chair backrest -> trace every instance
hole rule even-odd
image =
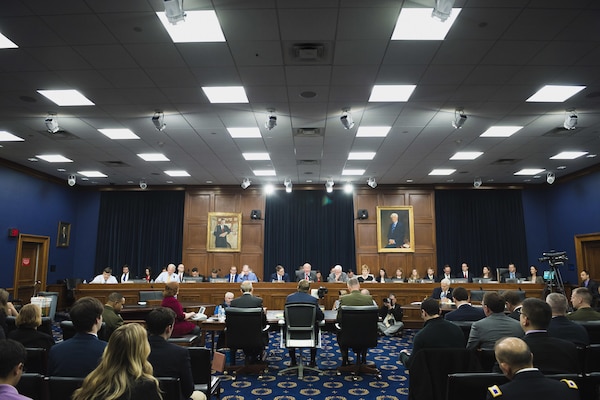
[[[30,398],[34,400],[46,400],[47,384],[45,380],[43,375],[39,373],[23,373],[20,380],[16,386],[17,391],[22,395]]]
[[[600,344],[600,321],[573,321],[581,325],[587,330],[590,340],[590,344]]]
[[[579,351],[582,353],[584,359],[583,364],[584,367],[583,370],[584,373],[600,372],[600,344],[592,344],[588,346]]]
[[[494,385],[500,385],[506,383],[508,380],[502,373],[456,373],[454,374],[449,374],[447,382],[447,400],[480,400],[486,398],[487,388]]]
[[[263,308],[243,308],[229,307],[225,309],[226,317],[227,343],[232,348],[238,348],[263,347],[262,335],[263,323]]]
[[[202,282],[204,281],[204,277],[200,276],[198,277],[184,277],[183,283],[197,283]]]
[[[498,282],[502,282],[502,275],[506,274],[508,272],[508,268],[497,268],[496,270],[497,276],[497,280]]]
[[[42,348],[26,348],[27,356],[24,368],[25,372],[30,373],[34,373],[45,374],[47,370],[47,353],[46,349]]]
[[[159,386],[163,394],[163,400],[181,400],[180,378],[171,377],[156,377],[159,382]]]
[[[470,298],[471,302],[477,302],[481,303],[483,299],[483,297],[486,292],[487,291],[481,290],[471,290],[470,293]]]
[[[315,333],[316,319],[316,309],[317,305],[313,304],[306,304],[297,303],[284,305],[284,318],[286,325],[286,333],[285,339],[286,347],[317,347],[318,341]]]
[[[343,331],[352,333],[350,334],[345,334],[338,338],[342,342],[339,344],[352,348],[369,348],[377,346],[378,331],[379,310],[377,306],[349,306],[341,305],[340,324]]]
[[[161,300],[161,302],[163,298],[162,291],[139,291],[139,301],[146,301],[146,302],[150,300]]]
[[[62,331],[63,335],[63,341],[72,338],[76,333],[72,320],[65,320],[60,322],[60,327]],[[108,340],[107,333],[106,323],[102,321],[102,325],[100,329],[97,334],[99,339],[104,341]]]
[[[188,349],[190,356],[191,365],[193,380],[194,384],[209,384],[211,381],[211,357],[210,350],[206,348],[200,347],[189,347]]]
[[[471,327],[473,323],[473,321],[451,321],[451,322],[460,327],[463,333],[465,340],[465,347],[467,343],[470,333]]]
[[[76,389],[81,387],[85,378],[81,377],[65,377],[50,376],[48,379],[48,388],[49,396],[50,400],[59,399],[71,399],[72,395]]]
[[[51,300],[49,315],[46,315],[53,321],[54,321],[57,308],[59,292],[50,292],[40,291],[39,293],[38,291],[38,296],[50,298]]]

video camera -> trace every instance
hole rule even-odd
[[[558,252],[554,251],[549,251],[551,252],[546,252],[542,253],[542,257],[538,258],[539,263],[540,262],[548,262],[552,265],[554,265],[565,264],[563,263],[569,259],[566,256],[566,251],[562,251]]]
[[[320,299],[324,298],[325,294],[329,293],[328,292],[328,288],[324,287],[319,287],[317,293],[317,294],[319,298]]]

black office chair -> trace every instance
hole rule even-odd
[[[351,368],[341,367],[337,370],[344,372],[349,370],[353,375],[353,379],[359,379],[356,377],[362,373],[375,375],[377,379],[381,379],[381,374],[376,367],[361,362],[361,354],[366,354],[366,350],[369,348],[377,347],[378,339],[378,332],[379,310],[377,306],[341,306],[339,324],[335,324],[338,328],[337,340],[340,347],[347,347],[355,352],[356,362]]]
[[[49,400],[60,400],[71,399],[72,395],[74,391],[81,387],[85,378],[81,377],[63,377],[51,376],[47,378],[48,386]]]
[[[30,398],[34,400],[46,400],[47,387],[47,383],[45,380],[43,375],[39,373],[23,373],[20,380],[16,386],[17,391],[22,395]]]
[[[60,327],[62,331],[63,335],[63,340],[67,340],[73,337],[76,333],[72,320],[65,320],[60,322]],[[97,335],[100,340],[107,341],[108,339],[106,334],[107,330],[105,322],[102,322],[102,326]]]
[[[596,372],[600,372],[600,344],[593,344],[583,348],[579,348],[580,354],[583,358],[583,367],[582,372],[586,374]]]
[[[264,313],[263,308],[242,308],[230,307],[226,309],[226,322],[227,342],[228,346],[231,350],[231,365],[235,371],[235,374],[248,373],[259,373],[259,379],[262,379],[262,373],[266,373],[268,369],[268,365],[261,356],[265,347],[268,343],[268,333],[269,325],[263,325],[266,320]],[[234,367],[235,363],[235,354],[237,349],[243,349],[246,356],[244,366],[240,368]],[[251,357],[259,357],[252,361]],[[256,360],[255,364],[250,362]]]
[[[284,310],[284,320],[281,326],[281,339],[287,349],[292,348],[294,352],[296,348],[307,348],[316,349],[319,345],[320,331],[318,322],[316,320],[316,309],[317,305],[313,304],[286,304]],[[302,352],[300,352],[300,357],[298,365],[289,367],[284,369],[279,372],[280,375],[297,370],[299,379],[303,379],[305,370],[321,373],[319,369],[315,367],[305,366],[303,361]]]
[[[465,347],[467,343],[469,338],[471,327],[473,323],[473,321],[450,321],[454,324],[460,327],[463,332]]]
[[[188,349],[190,356],[192,373],[194,385],[194,390],[203,392],[208,400],[213,396],[216,396],[220,400],[221,382],[221,378],[212,375],[211,366],[211,354],[209,349],[201,347],[189,347]]]
[[[485,290],[471,290],[470,293],[470,298],[471,302],[474,302],[481,303],[483,299],[483,297],[486,292]]]
[[[590,340],[590,344],[600,344],[600,321],[573,321],[581,325],[587,330]]]
[[[139,301],[142,302],[146,302],[151,305],[160,305],[163,299],[163,296],[162,291],[139,291]]]
[[[447,395],[446,400],[478,400],[485,399],[488,391],[487,388],[494,385],[501,385],[509,381],[502,373],[455,373],[448,375],[447,384]]]
[[[42,348],[26,348],[27,354],[26,361],[24,367],[24,371],[27,373],[33,373],[46,374],[47,370],[47,353],[46,349]]]
[[[67,306],[69,306],[73,304],[76,299],[75,296],[75,292],[77,285],[83,283],[83,279],[79,278],[66,278],[65,280],[66,292],[66,300]]]
[[[493,372],[494,368],[496,364],[495,351],[492,349],[477,349],[472,351],[476,352],[475,353],[479,362],[482,372]],[[498,369],[495,371],[499,371]]]
[[[50,317],[42,317],[42,323],[37,329],[38,331],[46,333],[51,336],[53,335],[52,330],[52,321]],[[16,329],[16,316],[7,316],[5,320],[6,324],[6,334]]]
[[[163,400],[181,400],[180,378],[171,377],[157,377],[161,391],[163,392],[163,397],[162,395]]]

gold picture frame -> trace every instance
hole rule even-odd
[[[414,239],[414,215],[412,206],[389,206],[381,207],[377,206],[377,235],[378,251],[383,253],[388,252],[392,253],[397,252],[415,252]]]
[[[241,252],[241,235],[242,213],[236,213],[210,212],[208,215],[207,238],[207,251],[212,252]]]
[[[56,247],[64,247],[64,248],[68,247],[70,242],[70,238],[71,224],[66,222],[59,222],[58,224],[57,241]]]

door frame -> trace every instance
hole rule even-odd
[[[597,233],[579,234],[574,236],[575,244],[576,257],[576,261],[578,266],[585,266],[585,253],[584,249],[587,242],[600,242],[600,232]],[[597,277],[599,271],[588,271],[592,276],[596,275]],[[579,278],[579,273],[582,272],[578,270],[578,280]],[[589,268],[589,265],[584,267]]]
[[[18,286],[21,263],[23,245],[26,243],[32,243],[41,245],[40,252],[40,258],[38,266],[38,280],[40,283],[40,291],[46,291],[49,253],[50,237],[48,236],[44,236],[25,234],[19,234],[17,245],[14,269],[13,297],[18,299],[18,292],[19,288]]]

